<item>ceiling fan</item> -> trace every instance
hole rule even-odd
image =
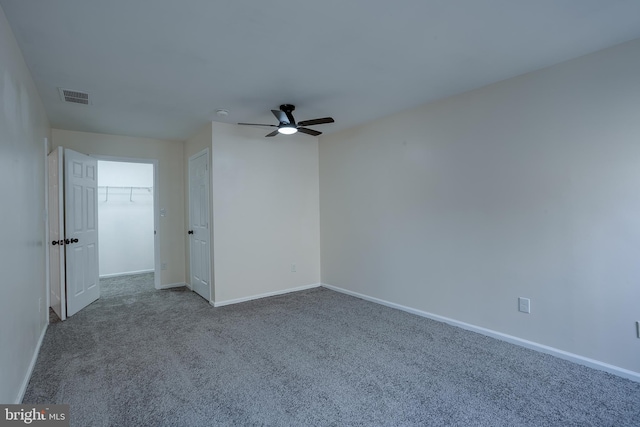
[[[284,104],[279,106],[280,110],[270,110],[279,121],[279,125],[267,124],[243,123],[237,123],[240,125],[258,126],[277,127],[277,129],[265,136],[268,137],[273,137],[279,134],[279,133],[287,135],[299,132],[314,136],[322,135],[322,132],[304,127],[334,122],[333,117],[327,117],[296,122],[292,114],[295,109],[295,106],[290,104]]]

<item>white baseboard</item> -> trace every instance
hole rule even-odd
[[[220,301],[215,301],[210,303],[215,307],[219,307],[227,305],[235,304],[257,299],[274,296],[315,288],[321,286],[320,282],[315,284],[307,285],[276,291],[255,295],[235,299]]]
[[[42,343],[48,327],[48,321],[44,326],[39,339],[26,374],[18,394],[14,403],[17,404],[21,404],[23,399],[37,360]]]
[[[154,268],[149,270],[143,270],[133,271],[127,272],[115,273],[100,275],[99,278],[109,278],[116,277],[133,275],[149,273],[153,273],[155,272]]]
[[[424,317],[487,336],[547,354],[592,368],[610,373],[636,382],[640,382],[640,373],[619,367],[558,349],[485,328],[452,319],[442,316],[405,306],[355,292],[327,284],[322,284],[323,287],[362,299]]]
[[[155,289],[162,290],[167,289],[180,287],[184,287],[185,286],[190,288],[186,283],[182,282],[180,283],[176,283],[161,285]]]

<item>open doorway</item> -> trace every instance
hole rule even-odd
[[[157,277],[157,259],[155,182],[155,164],[151,162],[143,163],[135,161],[109,160],[98,160],[98,214],[99,272],[101,292],[102,297],[117,297],[155,290],[159,277]]]

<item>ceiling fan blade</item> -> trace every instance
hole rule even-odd
[[[276,127],[278,126],[271,124],[264,124],[246,123],[238,123],[238,125],[256,126]]]
[[[286,110],[285,113],[289,123],[295,125],[296,123],[291,111]]]
[[[266,135],[266,137],[273,137],[279,134],[278,130],[276,130]]]
[[[310,120],[306,120],[298,122],[298,125],[303,126],[309,126],[328,123],[333,123],[335,122],[333,118],[331,117],[325,117],[323,118],[314,119]]]
[[[276,110],[270,110],[279,121],[281,123],[291,123],[288,118],[284,111]]]
[[[298,127],[298,131],[302,133],[309,134],[307,135],[317,136],[322,134],[323,133],[315,130],[302,127]]]

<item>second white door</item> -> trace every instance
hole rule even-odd
[[[65,174],[65,228],[67,316],[71,316],[100,297],[98,262],[97,191],[97,161],[91,157],[65,148],[64,152]]]
[[[211,261],[210,254],[209,207],[209,155],[207,149],[189,158],[189,209],[190,227],[189,231],[190,243],[190,281],[192,289],[208,301],[210,301],[211,294],[210,283],[210,265]]]

